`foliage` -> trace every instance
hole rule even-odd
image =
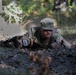
[[[30,1],[26,0],[11,0],[13,1],[7,0],[3,0],[3,7],[4,5],[7,9],[7,11],[11,12],[14,16],[16,14],[18,17],[18,13],[15,13],[14,11],[17,7],[21,8],[19,9],[22,10],[22,14],[23,15],[19,14],[19,18],[21,17],[22,18],[22,22],[21,22],[21,18],[19,21],[19,23],[22,23],[23,21],[25,23],[24,21],[30,18],[32,18],[40,16],[44,14],[45,15],[48,11],[52,9],[53,5],[53,0],[28,0]],[[10,15],[8,13],[4,12],[2,16],[5,18],[5,22],[7,20],[8,23],[7,15]],[[15,2],[16,6],[15,7],[11,6],[12,7],[8,8],[9,4],[10,6],[12,2]],[[11,17],[11,22],[14,23],[16,22],[16,19],[12,18]],[[12,12],[12,10],[13,10],[13,11]],[[47,12],[46,13],[46,11],[47,11]]]
[[[4,2],[3,11],[4,11],[2,15],[2,17],[6,20],[4,21],[13,23],[17,22],[21,23],[22,17],[21,18],[22,11],[17,5],[15,1],[10,1],[8,0],[6,4],[5,6],[5,4],[6,0],[2,1]]]
[[[3,2],[3,9],[5,6],[7,10],[7,14],[4,10],[4,13],[1,15],[4,17],[5,21],[9,22],[10,21],[13,23],[17,22],[23,25],[24,24],[29,20],[44,16],[46,16],[51,17],[53,13],[54,13],[57,15],[53,17],[56,17],[58,20],[58,24],[59,22],[59,17],[61,21],[60,15],[58,14],[57,13],[57,12],[53,12],[52,10],[54,5],[54,0],[2,0]],[[75,8],[74,10],[73,8],[71,5],[72,8],[68,8],[72,11],[70,12],[69,10],[68,13],[70,13],[70,15],[75,16],[76,12]],[[70,5],[70,0],[68,0],[68,4]],[[9,16],[10,14],[9,13],[13,14],[11,16],[10,18]],[[62,13],[60,12],[58,12],[58,13]],[[67,11],[65,12],[67,13]],[[20,12],[22,13],[19,13]]]

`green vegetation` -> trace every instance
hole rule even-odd
[[[22,18],[18,21],[22,26],[30,20],[34,20],[38,18],[48,17],[52,18],[51,17],[57,20],[58,28],[62,29],[63,35],[65,32],[65,35],[70,34],[76,34],[76,20],[75,22],[76,18],[76,8],[71,5],[70,6],[70,1],[72,0],[68,0],[68,9],[64,12],[56,12],[52,11],[54,4],[54,0],[2,0],[3,2],[3,6],[7,6],[8,5],[14,1],[16,3],[15,7],[11,6],[11,8],[7,11],[9,11],[13,14],[19,16],[17,17]],[[11,9],[15,10],[16,7],[17,9],[17,7],[21,8],[19,9],[22,10],[22,13],[20,14],[14,12],[13,13]],[[5,14],[1,15],[3,16],[6,22],[10,22],[7,20],[9,19],[8,14],[3,13]],[[12,18],[10,19],[12,23],[15,23],[18,19],[17,18],[15,19],[14,17],[10,17]]]
[[[59,11],[61,12],[57,11],[59,12],[52,11],[54,4],[54,0],[6,0],[2,0],[2,5],[5,6],[6,6],[8,12],[9,11],[12,15],[16,15],[14,16],[10,16],[12,17],[10,18],[8,13],[4,12],[2,15],[2,16],[5,20],[5,21],[9,23],[9,17],[11,22],[11,23],[15,23],[17,21],[19,22],[21,26],[24,26],[26,22],[27,23],[29,21],[42,18],[47,17],[53,18],[57,20],[57,28],[60,28],[62,31],[62,35],[66,37],[73,36],[71,35],[75,36],[74,35],[76,36],[76,8],[72,6],[70,6],[70,0],[68,0],[69,5],[67,11],[63,12]],[[2,64],[1,66],[0,64],[0,75],[25,75],[26,72],[28,74],[26,75],[31,75],[31,73],[27,68],[25,71],[19,70],[15,68],[11,67],[8,65],[6,65]],[[11,1],[14,1],[16,3],[14,8],[12,5],[11,7],[8,7],[9,4],[13,2]],[[2,51],[5,50],[9,50],[11,48],[6,48],[0,47],[1,52]],[[21,13],[19,14],[20,11],[18,11],[18,9],[21,10]],[[6,67],[2,68],[2,66],[3,65]],[[15,18],[15,16],[19,17],[18,18]],[[16,9],[17,11],[19,13],[16,13]],[[8,51],[4,51],[6,52]],[[4,10],[4,7],[3,8]],[[18,19],[19,18],[19,21]]]

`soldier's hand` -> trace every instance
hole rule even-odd
[[[55,42],[51,44],[52,48],[57,49],[59,48],[59,45]]]

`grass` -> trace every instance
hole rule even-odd
[[[75,12],[71,12],[67,11],[65,13],[61,12],[55,13],[53,15],[53,19],[54,17],[57,21],[57,27],[61,29],[62,31],[62,35],[65,36],[72,35],[73,36],[74,35],[75,37],[76,31],[76,13]]]

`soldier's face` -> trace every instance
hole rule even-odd
[[[41,33],[42,37],[46,38],[50,38],[51,35],[52,37],[53,31],[51,30],[43,30],[42,28]]]

